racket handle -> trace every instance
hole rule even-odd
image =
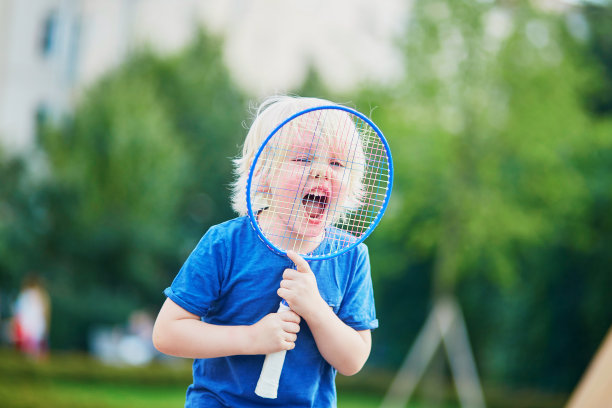
[[[273,399],[277,398],[277,392],[281,373],[286,353],[286,349],[278,352],[266,355],[258,382],[255,390],[255,394],[263,398],[268,398]],[[280,305],[277,312],[280,312],[290,310],[289,306],[283,301]]]

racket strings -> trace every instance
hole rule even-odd
[[[388,150],[379,133],[364,120],[347,112],[331,109],[320,109],[298,116],[281,127],[269,141],[259,157],[250,191],[251,201],[260,209],[264,209],[267,214],[266,219],[275,221],[265,225],[258,221],[260,227],[267,239],[284,250],[290,249],[299,252],[310,244],[318,244],[324,235],[329,244],[323,250],[326,255],[338,252],[351,245],[371,228],[381,213],[388,199],[391,171]]]

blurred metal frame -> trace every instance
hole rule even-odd
[[[443,345],[448,359],[461,407],[472,408],[485,408],[485,402],[474,359],[471,349],[464,319],[459,306],[455,299],[451,297],[441,297],[435,303],[426,322],[398,372],[384,398],[380,408],[397,408],[406,406],[439,347]]]

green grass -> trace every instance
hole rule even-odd
[[[52,407],[77,408],[113,408],[118,407],[145,408],[180,407],[184,405],[185,390],[177,386],[169,387],[158,387],[133,385],[125,386],[114,384],[92,383],[73,381],[49,381],[17,382],[11,381],[0,385],[0,399],[5,407],[19,408]]]
[[[141,367],[119,367],[106,365],[84,354],[53,354],[49,359],[37,362],[19,355],[13,351],[0,348],[0,407],[7,408],[165,408],[184,406],[186,388],[191,382],[191,365],[189,360],[178,360],[176,364],[157,363]],[[366,371],[352,377],[338,377],[338,407],[343,408],[375,408],[379,405],[394,373]],[[567,396],[541,393],[531,390],[523,391],[487,388],[486,392],[488,408],[557,408],[563,406]],[[445,404],[435,408],[456,408],[456,394],[451,384],[441,390]],[[409,408],[427,408],[427,404],[411,403]]]
[[[33,382],[15,381],[3,382],[0,386],[0,398],[3,407],[12,408],[60,407],[65,408],[117,408],[121,407],[140,408],[157,408],[180,407],[184,406],[185,390],[187,385],[162,387],[158,386],[125,385],[76,381],[38,381]],[[338,407],[343,408],[369,408],[378,407],[383,397],[366,394],[359,394],[351,392],[341,392],[338,396]],[[422,408],[424,407],[411,404],[410,408]]]
[[[180,407],[184,405],[185,391],[190,381],[190,368],[188,364],[182,364],[170,366],[159,364],[142,367],[117,367],[105,365],[87,356],[75,354],[53,356],[47,360],[36,362],[7,350],[2,350],[0,354],[0,406],[8,408],[35,408],[39,407],[54,408],[114,408],[125,407],[142,408]]]
[[[191,381],[191,368],[188,361],[171,365],[158,363],[142,367],[118,367],[105,365],[85,355],[73,354],[56,354],[44,361],[33,361],[9,350],[0,350],[0,405],[4,408],[78,408],[154,408],[183,407],[186,389]],[[369,408],[378,406],[383,397],[371,392],[361,393],[353,391],[339,392],[339,406],[343,408]]]
[[[338,407],[342,408],[346,407],[355,408],[365,408],[378,407],[382,400],[382,396],[377,396],[369,394],[361,394],[353,392],[347,391],[339,391],[338,396]]]

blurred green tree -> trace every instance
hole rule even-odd
[[[163,58],[145,50],[139,52],[117,70],[109,74],[84,94],[72,116],[61,126],[44,126],[41,132],[40,145],[49,167],[49,175],[38,187],[46,217],[45,232],[29,244],[31,248],[45,248],[36,257],[18,267],[23,270],[33,266],[45,273],[50,289],[53,305],[53,323],[51,327],[51,343],[54,348],[86,348],[88,332],[96,324],[122,324],[133,310],[146,307],[154,314],[163,300],[162,290],[169,284],[185,258],[209,226],[233,216],[228,203],[231,161],[243,136],[242,122],[245,110],[245,97],[232,83],[221,57],[220,42],[201,33],[193,44],[176,56]]]
[[[38,239],[44,224],[44,215],[39,209],[37,197],[30,189],[33,183],[28,170],[28,166],[22,157],[9,156],[0,151],[0,210],[0,293],[9,294],[17,289],[21,283],[21,279],[24,275],[23,270],[28,268],[28,259],[32,256],[26,252],[19,251],[29,243]],[[3,309],[10,309],[6,305]],[[7,302],[6,297],[2,301]]]
[[[590,4],[584,7],[581,12],[570,15],[571,19],[568,22],[587,44],[587,49],[597,62],[597,66],[602,74],[597,82],[593,84],[592,88],[588,94],[587,104],[592,111],[599,115],[612,115],[612,3],[608,2],[607,6],[604,4]]]
[[[375,268],[381,274],[377,291],[389,290],[376,300],[382,315],[395,320],[391,328],[380,330],[390,357],[407,348],[424,316],[411,311],[423,304],[422,290],[430,290],[433,296],[458,295],[465,310],[481,369],[486,380],[543,386],[566,391],[574,384],[607,325],[602,288],[588,282],[610,283],[609,272],[600,262],[609,257],[601,252],[586,271],[584,263],[597,243],[592,219],[594,204],[610,194],[596,195],[595,190],[611,185],[608,153],[612,137],[611,124],[596,121],[584,107],[583,90],[600,79],[598,71],[585,60],[584,50],[567,31],[566,15],[546,13],[524,4],[509,3],[437,1],[415,1],[403,37],[406,69],[404,82],[386,91],[370,89],[360,99],[381,107],[372,114],[391,142],[396,168],[396,182],[388,215],[369,243]],[[584,309],[593,295],[601,301],[597,319]],[[598,339],[588,345],[575,334],[586,332]],[[422,273],[432,279],[424,283]],[[412,299],[399,287],[416,296]]]

